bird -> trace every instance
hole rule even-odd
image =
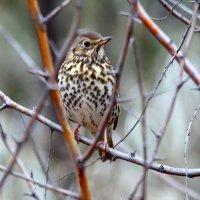
[[[87,30],[79,30],[77,35],[67,55],[58,72],[58,86],[66,114],[68,119],[76,123],[77,127],[73,131],[77,140],[79,137],[79,133],[78,129],[82,126],[89,130],[94,137],[98,130],[98,126],[100,123],[108,106],[110,105],[115,81],[115,68],[106,56],[105,45],[113,38],[109,36],[105,37],[95,31]],[[112,134],[113,130],[115,130],[117,125],[120,112],[119,104],[116,101],[115,103],[106,127],[100,139],[100,143],[103,143],[104,147],[104,151],[98,150],[102,161],[111,160],[112,156],[108,154],[108,147],[113,147]]]

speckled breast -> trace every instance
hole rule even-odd
[[[76,123],[81,125],[89,129],[93,133],[97,131],[99,124],[106,109],[109,105],[113,87],[114,81],[113,71],[113,66],[106,62],[101,63],[101,64],[97,61],[90,61],[86,58],[69,60],[63,63],[59,72],[58,79],[59,88],[63,102],[64,106],[66,110],[67,117]],[[110,126],[115,120],[118,116],[119,112],[118,106],[116,105],[113,110],[111,117],[108,124]]]

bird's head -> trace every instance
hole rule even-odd
[[[71,53],[76,56],[96,56],[96,57],[101,59],[105,56],[105,52],[104,48],[105,44],[113,38],[109,36],[108,37],[104,37],[98,33],[97,32],[89,31],[80,31],[73,44],[71,48]]]

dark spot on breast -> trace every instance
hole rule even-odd
[[[93,92],[90,92],[90,96],[93,98],[95,98],[95,96]]]
[[[85,77],[86,76],[90,73],[89,72],[87,69],[84,73]]]
[[[87,76],[86,78],[85,76],[84,81],[89,82],[89,78]]]
[[[109,80],[113,86],[114,83],[113,80],[110,78],[108,78],[108,82]]]
[[[93,81],[91,81],[91,85],[94,86],[95,84],[95,82]]]
[[[70,74],[69,76],[69,80],[72,81],[73,81],[73,78]]]
[[[98,81],[102,83],[103,84],[107,83],[106,82],[103,78],[99,77],[98,76],[97,81]]]
[[[94,91],[97,91],[98,89],[98,87],[96,85],[94,88]]]
[[[69,66],[68,67],[66,70],[67,71],[71,71],[71,70],[73,67],[73,65]]]
[[[79,74],[78,79],[81,81],[83,81],[83,76]]]
[[[66,92],[64,95],[64,98],[67,98],[68,96],[68,94]]]
[[[96,79],[96,77],[95,73],[93,73],[89,76],[93,79]]]
[[[106,106],[105,105],[105,99],[102,99],[101,104],[102,105]]]

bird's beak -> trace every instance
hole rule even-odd
[[[97,43],[100,45],[104,45],[112,39],[112,37],[108,36],[109,37],[104,37]]]

